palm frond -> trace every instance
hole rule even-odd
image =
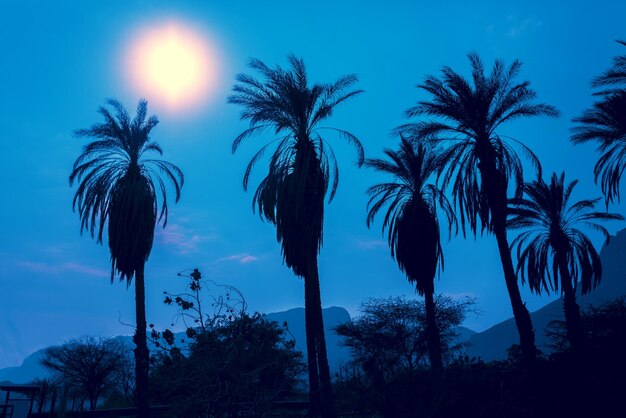
[[[568,280],[573,288],[580,281],[583,293],[587,293],[599,283],[602,273],[599,256],[588,237],[580,230],[580,226],[586,226],[601,232],[608,238],[608,230],[596,222],[611,220],[624,220],[623,216],[613,213],[597,212],[593,210],[599,199],[581,200],[573,203],[569,201],[577,181],[565,184],[565,174],[558,175],[554,172],[548,185],[541,179],[524,184],[524,193],[529,197],[510,200],[508,227],[512,229],[519,229],[523,231],[511,244],[511,248],[517,248],[517,269],[524,281],[528,282],[532,291],[537,293],[562,290],[562,281]],[[567,273],[559,265],[559,260],[567,260]]]
[[[279,144],[269,158],[268,173],[258,186],[253,197],[253,210],[258,211],[262,219],[275,224],[285,263],[299,276],[303,276],[309,268],[321,246],[325,195],[331,201],[338,187],[339,171],[334,152],[327,139],[320,134],[324,130],[330,130],[354,146],[357,152],[357,164],[361,165],[364,159],[363,146],[354,135],[343,129],[320,127],[319,123],[331,117],[336,106],[363,92],[351,89],[358,80],[355,75],[344,76],[329,84],[310,84],[303,60],[293,55],[288,55],[289,68],[285,69],[279,66],[270,67],[257,59],[249,60],[249,68],[261,74],[260,79],[246,74],[239,74],[227,102],[241,106],[241,119],[249,122],[250,126],[235,138],[232,148],[233,154],[245,138],[272,130],[279,136]],[[261,159],[268,148],[268,144],[255,153],[246,168],[243,184],[246,190],[252,169]]]
[[[76,137],[88,137],[96,139],[87,144],[76,160],[69,178],[70,186],[78,184],[73,201],[73,209],[78,212],[81,222],[81,233],[86,230],[101,243],[108,224],[108,242],[111,255],[112,279],[116,272],[120,274],[120,279],[130,282],[137,271],[142,268],[151,251],[155,225],[160,221],[166,226],[168,210],[165,179],[174,186],[176,202],[180,199],[184,178],[182,171],[173,164],[162,160],[141,158],[146,154],[153,152],[162,155],[162,148],[150,139],[150,132],[159,122],[155,116],[147,116],[147,100],[138,101],[136,116],[132,119],[122,104],[113,98],[106,101],[113,113],[105,106],[98,109],[105,121],[89,128],[76,131]],[[161,195],[161,205],[157,200]]]
[[[443,253],[441,249],[437,207],[441,209],[447,221],[449,231],[456,227],[456,220],[452,206],[441,189],[427,181],[436,177],[439,169],[439,159],[422,144],[417,146],[402,136],[399,150],[385,149],[386,159],[367,159],[364,165],[392,176],[392,181],[371,186],[366,190],[370,197],[367,207],[366,223],[369,228],[378,213],[386,206],[386,210],[382,225],[382,234],[386,233],[391,255],[396,261],[399,267],[416,286],[418,293],[422,294],[432,288],[437,268],[443,268]]]
[[[486,74],[484,66],[478,55],[473,53],[468,55],[472,75],[470,81],[447,66],[442,68],[441,77],[429,76],[417,87],[430,95],[429,99],[420,101],[406,112],[408,119],[420,116],[427,118],[399,126],[395,131],[408,135],[418,142],[439,143],[443,146],[440,156],[443,162],[441,171],[442,187],[451,187],[453,204],[458,210],[459,219],[463,233],[468,229],[475,235],[479,229],[491,231],[496,223],[502,225],[506,218],[506,200],[511,188],[514,197],[519,197],[524,180],[522,162],[512,145],[517,145],[541,175],[540,164],[533,151],[521,141],[499,135],[497,131],[501,125],[518,118],[544,116],[555,117],[559,112],[552,106],[535,102],[536,94],[528,81],[516,82],[521,66],[520,61],[515,61],[508,67],[500,60],[496,61],[490,73]]]

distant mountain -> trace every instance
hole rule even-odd
[[[603,266],[603,278],[598,288],[587,295],[579,295],[578,300],[583,309],[591,305],[598,305],[626,294],[626,228],[611,238],[610,242],[603,247],[600,254]],[[518,334],[512,317],[482,332],[478,333],[464,327],[458,327],[459,341],[469,341],[470,345],[466,350],[468,355],[479,357],[487,361],[506,358],[508,347],[518,342]],[[335,326],[351,319],[349,313],[342,307],[330,307],[323,310],[323,314],[330,369],[337,370],[340,363],[350,361],[350,350],[341,344],[341,338],[332,331]],[[0,382],[27,383],[38,377],[46,377],[48,372],[39,365],[39,359],[44,350],[39,350],[26,358],[21,366],[0,369]],[[304,320],[304,308],[294,308],[286,311],[266,314],[266,318],[282,324],[286,322],[289,330],[296,342],[296,347],[306,355],[306,342]],[[557,299],[531,314],[536,335],[537,347],[545,351],[548,342],[544,332],[550,320],[563,320],[562,301]],[[130,336],[119,336],[128,345],[132,345]]]
[[[603,269],[602,281],[597,288],[587,295],[578,295],[577,301],[583,310],[591,305],[596,306],[622,296],[626,295],[626,242],[626,229],[618,232],[602,249],[600,253]],[[513,344],[517,343],[519,338],[513,317],[482,332],[472,335],[470,339],[470,346],[467,350],[467,355],[479,357],[486,361],[502,359],[506,358],[507,354],[506,350]],[[546,327],[552,320],[564,320],[562,300],[558,299],[531,313],[531,317],[535,331],[537,347],[545,352],[550,350],[547,346],[549,342],[545,334]]]
[[[337,370],[342,363],[350,360],[351,356],[348,348],[341,345],[342,337],[339,337],[333,330],[337,325],[347,322],[351,320],[349,313],[344,308],[338,307],[330,307],[322,310],[323,316],[329,366],[331,370]],[[266,318],[277,322],[282,325],[284,321],[287,322],[289,331],[295,339],[296,347],[306,356],[307,352],[306,347],[306,338],[304,312],[304,308],[296,308],[282,312],[267,314]]]
[[[456,340],[460,342],[465,342],[470,340],[476,333],[476,331],[474,331],[468,328],[463,326],[460,326],[455,329],[457,336]]]
[[[340,344],[341,337],[337,336],[332,330],[337,325],[344,322],[350,321],[350,315],[344,308],[336,307],[330,307],[322,310],[326,335],[329,364],[334,371],[343,362],[349,360],[350,356],[349,350]],[[28,383],[37,378],[43,378],[49,375],[48,371],[40,365],[39,361],[45,349],[42,349],[28,356],[19,367],[12,367],[0,369],[0,383],[7,382],[18,384]],[[294,308],[286,311],[266,314],[265,317],[280,324],[287,323],[289,331],[295,340],[297,349],[301,350],[306,356],[306,344],[304,318],[304,308]],[[119,336],[115,338],[120,340],[129,347],[132,347],[132,336]],[[176,334],[177,341],[186,338],[183,333]]]
[[[0,369],[0,383],[4,383],[9,382],[19,384],[27,383],[37,378],[47,377],[50,374],[40,365],[39,361],[44,350],[42,349],[28,356],[23,362],[21,366],[15,367],[11,367]]]

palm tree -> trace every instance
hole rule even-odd
[[[615,199],[620,200],[619,186],[626,162],[626,55],[614,57],[612,67],[603,74],[593,79],[592,86],[596,88],[603,88],[610,86],[609,90],[601,90],[596,93],[601,98],[589,109],[585,110],[581,116],[574,119],[579,125],[573,128],[573,134],[571,140],[576,144],[588,142],[597,142],[601,155],[594,167],[595,182],[600,184],[607,205]],[[626,41],[617,41],[620,43],[626,46]]]
[[[513,240],[511,248],[517,247],[517,270],[535,293],[558,291],[560,285],[566,322],[567,335],[573,351],[580,353],[583,347],[584,340],[579,307],[576,301],[576,289],[580,285],[582,295],[589,292],[601,281],[602,267],[600,257],[589,238],[578,227],[585,226],[601,232],[609,239],[608,231],[597,221],[616,220],[624,220],[623,216],[616,214],[592,211],[600,199],[579,201],[575,203],[570,203],[570,198],[577,181],[565,185],[565,174],[558,175],[554,173],[549,184],[540,179],[524,185],[523,189],[527,198],[511,199],[510,204],[508,226],[512,229],[524,229],[522,233]]]
[[[75,136],[96,139],[84,147],[82,154],[76,159],[69,179],[71,187],[76,181],[77,187],[72,209],[78,210],[81,222],[81,233],[86,230],[102,244],[105,227],[108,221],[108,241],[111,257],[111,282],[116,272],[129,286],[135,277],[136,329],[134,340],[136,345],[135,354],[138,417],[148,417],[148,379],[149,357],[146,338],[144,267],[152,248],[155,226],[160,221],[165,228],[168,214],[165,180],[169,180],[174,185],[176,201],[180,199],[180,192],[184,179],[182,171],[174,165],[162,160],[145,158],[146,153],[155,152],[162,156],[162,148],[150,138],[150,132],[159,123],[156,116],[147,117],[147,101],[139,100],[136,116],[132,119],[121,103],[112,99],[106,103],[114,109],[114,115],[106,107],[100,107],[99,112],[105,120],[89,128],[76,131]],[[161,203],[156,199],[161,195]]]
[[[431,96],[430,100],[420,101],[406,112],[406,117],[427,116],[428,120],[405,124],[396,129],[422,141],[437,141],[447,145],[440,157],[446,167],[442,187],[452,186],[452,192],[464,234],[467,224],[475,236],[479,225],[481,230],[494,233],[497,241],[506,284],[520,338],[520,343],[526,362],[532,362],[536,355],[533,330],[530,316],[521,297],[508,243],[506,227],[507,209],[507,194],[511,181],[514,186],[514,196],[520,196],[523,179],[522,163],[510,143],[518,144],[539,171],[539,162],[530,149],[512,137],[507,141],[497,130],[506,122],[524,117],[545,116],[557,116],[558,112],[554,107],[533,102],[536,96],[528,81],[518,83],[514,81],[521,68],[521,62],[517,60],[508,68],[498,59],[489,75],[485,75],[483,64],[477,55],[471,53],[469,57],[472,68],[472,83],[448,67],[442,69],[442,79],[429,75],[419,87]]]
[[[388,207],[382,227],[383,235],[386,231],[392,257],[411,283],[415,284],[418,294],[425,297],[426,319],[426,335],[431,367],[435,370],[441,370],[443,365],[440,335],[436,319],[436,309],[434,299],[434,281],[438,266],[442,269],[444,261],[440,238],[440,229],[437,213],[438,205],[446,217],[450,230],[457,224],[453,209],[442,190],[428,181],[440,168],[438,158],[422,144],[416,147],[406,138],[402,137],[399,151],[387,149],[384,152],[389,159],[367,159],[364,165],[394,177],[392,181],[375,185],[368,188],[367,193],[371,196],[368,204],[367,227],[372,224],[376,215],[384,207]]]
[[[588,142],[597,142],[601,155],[594,167],[594,176],[596,183],[599,183],[607,205],[615,200],[620,201],[619,186],[626,162],[626,90],[602,96],[602,100],[595,102],[591,109],[587,109],[581,116],[574,119],[579,125],[573,128],[572,143],[577,144]]]
[[[596,78],[592,82],[592,87],[599,88],[610,86],[621,86],[621,88],[626,88],[626,55],[613,57],[613,64],[611,68]],[[626,47],[626,41],[616,40],[620,44]],[[601,94],[606,92],[600,92]]]
[[[271,129],[278,138],[263,146],[253,157],[247,167],[243,181],[244,191],[248,186],[250,172],[269,147],[275,147],[269,162],[269,172],[259,185],[253,197],[253,210],[258,209],[261,219],[273,223],[276,227],[277,239],[281,245],[284,262],[298,276],[304,278],[305,296],[305,319],[306,325],[310,396],[313,412],[328,416],[333,414],[330,376],[327,357],[322,316],[317,257],[322,245],[324,205],[326,195],[332,200],[338,185],[338,169],[332,148],[321,133],[328,131],[337,133],[356,147],[359,166],[364,161],[363,147],[355,136],[343,130],[319,126],[322,122],[330,117],[337,105],[362,92],[350,88],[358,81],[355,75],[345,76],[330,84],[309,84],[303,60],[289,55],[290,70],[279,67],[271,68],[254,58],[249,63],[250,68],[259,72],[263,78],[259,80],[246,74],[240,74],[228,102],[243,106],[241,118],[250,121],[250,126],[235,138],[232,148],[233,154],[245,138]]]

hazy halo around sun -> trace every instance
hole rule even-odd
[[[134,91],[158,107],[174,110],[182,110],[204,104],[216,88],[218,68],[218,58],[206,35],[179,21],[168,21],[146,26],[135,33],[130,41],[125,58],[125,69]]]

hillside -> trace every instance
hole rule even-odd
[[[615,299],[626,294],[626,264],[623,260],[626,255],[626,229],[618,232],[602,249],[600,253],[603,267],[603,279],[597,288],[587,295],[578,295],[578,301],[582,309],[594,305],[598,305]],[[512,317],[482,332],[474,334],[470,339],[471,344],[467,351],[470,356],[480,357],[486,361],[506,358],[506,349],[518,342],[518,334]],[[550,321],[557,320],[563,320],[562,301],[558,299],[531,313],[531,318],[535,329],[536,341],[538,348],[543,351],[548,351],[546,345],[548,341],[545,335],[545,330]]]
[[[350,355],[348,349],[340,345],[340,337],[336,336],[332,330],[337,324],[350,321],[350,315],[345,309],[338,307],[330,307],[323,310],[323,315],[327,341],[329,362],[331,369],[335,369],[344,361],[348,360]],[[10,382],[18,384],[27,383],[36,378],[46,377],[49,373],[38,363],[45,348],[28,356],[23,362],[21,366],[0,369],[0,382]],[[296,308],[285,311],[266,314],[268,319],[282,324],[286,322],[289,330],[296,342],[296,348],[306,354],[306,346],[304,320],[304,308]],[[132,347],[131,336],[118,336],[125,344]],[[176,337],[185,337],[182,333]]]

